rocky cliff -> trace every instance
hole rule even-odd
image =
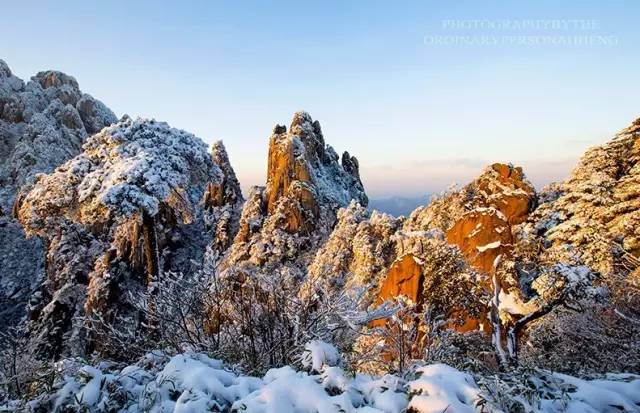
[[[223,266],[227,267],[250,266],[255,267],[296,261],[295,265],[299,278],[304,278],[306,271],[305,267],[312,255],[333,229],[339,208],[347,206],[353,199],[366,207],[367,199],[360,179],[357,159],[345,152],[341,160],[330,145],[326,146],[319,122],[314,120],[305,112],[298,112],[294,116],[288,131],[286,127],[277,125],[269,139],[267,181],[266,186],[254,188],[243,208],[239,231],[234,241],[230,255]]]
[[[207,244],[213,239],[222,241],[213,243],[222,253],[236,225],[233,208],[238,206],[241,199],[232,169],[220,143],[214,147],[213,156],[207,153],[205,144],[193,135],[152,120],[125,118],[112,126],[105,129],[85,141],[82,153],[59,167],[51,174],[41,176],[23,192],[16,202],[16,214],[28,234],[41,236],[48,244],[46,280],[30,304],[31,332],[40,337],[46,354],[57,356],[65,352],[82,353],[81,349],[71,349],[70,344],[80,347],[87,343],[82,336],[84,329],[82,317],[99,317],[110,322],[116,322],[115,316],[124,317],[132,324],[137,317],[131,298],[145,291],[152,295],[160,273],[170,271],[189,272],[188,263],[202,259]]]
[[[426,206],[416,209],[403,223],[394,236],[396,252],[394,262],[387,267],[378,295],[379,302],[401,295],[408,297],[421,308],[434,305],[433,298],[440,300],[439,311],[444,311],[452,321],[451,326],[462,331],[476,329],[491,330],[487,315],[489,306],[487,297],[492,288],[490,275],[494,272],[498,257],[505,258],[510,256],[514,248],[513,226],[524,221],[535,207],[537,196],[533,187],[525,178],[521,168],[503,164],[492,164],[479,177],[460,189],[453,188]],[[440,290],[448,283],[458,286],[450,291]],[[471,296],[456,288],[474,292]]]
[[[23,229],[12,217],[14,199],[23,186],[32,182],[37,173],[50,173],[59,165],[79,153],[83,143],[89,135],[116,121],[115,115],[102,103],[80,90],[77,82],[73,77],[57,71],[47,71],[39,73],[26,82],[13,75],[7,64],[0,59],[0,327],[4,330],[18,321],[25,313],[24,308],[29,297],[37,288],[44,274],[45,256],[43,245],[39,239],[25,239]]]

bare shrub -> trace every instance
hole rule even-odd
[[[36,358],[33,344],[22,329],[12,329],[7,332],[0,333],[0,341],[3,345],[0,351],[0,404],[5,403],[11,400],[26,399],[42,392],[50,390],[53,383],[53,366],[50,362]]]
[[[171,354],[191,350],[206,353],[226,361],[249,374],[259,374],[272,367],[295,363],[305,344],[312,340],[330,341],[343,351],[348,351],[363,325],[382,314],[386,317],[391,313],[385,309],[369,312],[361,309],[366,289],[342,291],[338,294],[322,293],[324,285],[318,285],[316,289],[319,293],[303,297],[298,297],[299,282],[289,273],[276,271],[267,275],[264,271],[249,273],[234,271],[221,274],[218,270],[218,258],[209,252],[202,270],[192,275],[169,273],[162,274],[157,282],[157,287],[128,298],[139,314],[138,319],[117,316],[108,320],[96,315],[86,321],[98,351],[113,358],[134,360],[152,349],[159,349]],[[154,306],[148,305],[152,299]]]

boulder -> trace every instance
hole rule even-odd
[[[494,208],[478,208],[467,213],[454,224],[446,233],[446,238],[449,243],[458,246],[468,263],[477,270],[489,274],[493,269],[496,258],[501,255],[509,255],[513,248],[513,239],[510,226],[507,217],[501,212]]]

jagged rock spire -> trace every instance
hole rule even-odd
[[[205,218],[208,226],[213,229],[212,245],[214,252],[223,253],[228,248],[238,231],[241,208],[244,201],[240,184],[232,167],[226,150],[221,140],[212,144],[211,155],[214,164],[222,173],[222,179],[217,182],[209,182],[203,200],[207,213]]]
[[[335,224],[337,209],[348,206],[352,200],[366,207],[368,200],[358,174],[358,163],[354,156],[344,155],[342,165],[338,156],[331,146],[327,145],[319,122],[313,120],[307,112],[296,112],[289,127],[276,125],[269,139],[267,181],[265,188],[253,188],[250,198],[245,204],[240,222],[240,230],[227,265],[248,260],[256,264],[272,261],[290,260],[298,256],[302,247],[306,250],[317,248],[317,242],[328,234]]]
[[[222,173],[222,180],[218,183],[210,183],[204,199],[205,205],[211,207],[217,207],[226,204],[241,204],[243,200],[240,184],[232,167],[225,147],[222,141],[215,141],[211,148],[211,156],[214,164],[219,168]]]
[[[278,125],[274,128],[274,134],[270,136],[266,192],[268,213],[274,213],[281,198],[294,197],[303,210],[293,213],[288,230],[295,231],[301,227],[306,226],[305,222],[314,222],[318,217],[320,204],[333,208],[346,206],[353,198],[365,207],[368,201],[359,177],[357,158],[345,153],[340,166],[336,152],[325,143],[319,122],[313,120],[307,112],[297,112],[294,116],[288,132],[285,127]]]

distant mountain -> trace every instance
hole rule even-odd
[[[429,203],[429,194],[425,194],[424,196],[412,198],[394,196],[394,197],[375,199],[371,199],[369,203],[369,207],[371,210],[375,210],[389,214],[397,217],[402,215],[407,216],[418,207]]]

